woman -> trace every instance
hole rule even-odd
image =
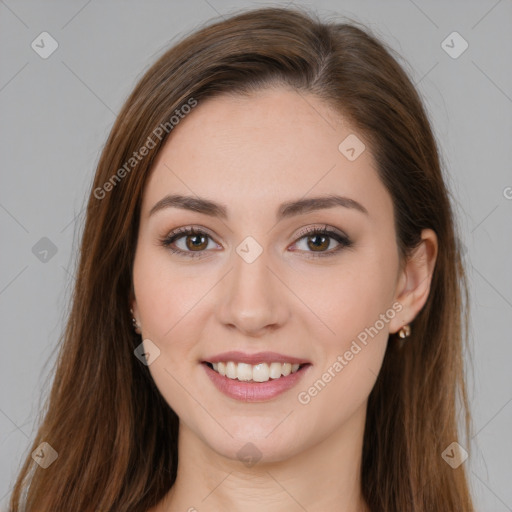
[[[65,334],[47,412],[14,489],[10,505],[13,511],[137,511],[166,512],[182,510],[435,511],[473,511],[456,424],[456,402],[460,397],[468,440],[470,420],[463,373],[463,351],[467,321],[465,276],[456,242],[455,223],[428,118],[413,84],[385,46],[357,24],[323,23],[299,9],[266,8],[242,13],[199,30],[169,50],[145,73],[119,114],[100,159],[88,205],[72,309]]]

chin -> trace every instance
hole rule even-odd
[[[289,427],[281,433],[276,432],[279,428],[274,423],[275,432],[271,429],[267,429],[265,423],[265,428],[258,429],[253,426],[245,428],[239,428],[235,430],[229,430],[233,437],[226,435],[221,438],[209,439],[208,437],[204,438],[210,448],[220,455],[232,460],[238,460],[243,463],[248,467],[250,467],[257,463],[272,463],[284,461],[292,457],[301,451],[301,446],[298,442],[297,436],[291,431]]]

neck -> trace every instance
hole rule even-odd
[[[221,456],[210,448],[181,422],[179,434],[179,462],[176,482],[155,512],[164,512],[236,510],[247,512],[259,512],[264,508],[267,512],[299,511],[318,512],[327,510],[343,512],[370,512],[361,494],[361,461],[366,403],[343,426],[321,442],[283,460],[275,462],[266,462],[265,457],[249,468],[240,462]]]

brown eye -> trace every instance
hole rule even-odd
[[[308,246],[313,252],[323,251],[329,248],[330,242],[329,237],[327,236],[317,234],[307,237],[308,241]]]
[[[316,257],[331,256],[339,252],[344,248],[352,246],[352,242],[347,236],[328,228],[328,225],[321,228],[308,228],[299,233],[299,237],[295,245],[299,251],[304,253],[307,257]]]
[[[186,243],[186,247],[192,251],[199,250],[203,250],[207,248],[208,242],[208,236],[203,234],[193,234],[185,236]]]
[[[216,245],[210,235],[202,230],[186,227],[174,231],[165,238],[159,241],[163,246],[168,248],[171,252],[188,257],[199,257],[206,254],[207,252],[209,241]]]

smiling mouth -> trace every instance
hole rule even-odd
[[[309,363],[303,364],[279,363],[280,362],[265,363],[261,363],[254,365],[243,363],[238,363],[231,361],[214,363],[206,362],[203,363],[215,372],[232,380],[236,380],[246,382],[267,382],[273,380],[277,380],[300,371],[305,367],[310,365]]]

